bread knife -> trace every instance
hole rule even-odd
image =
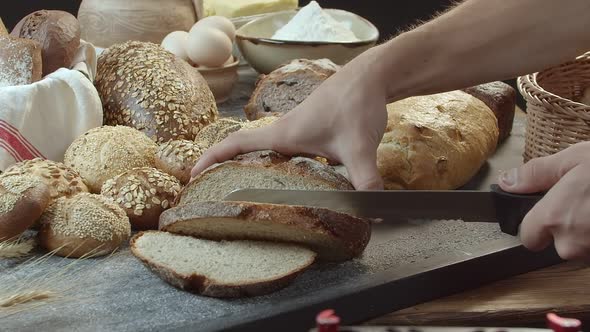
[[[319,207],[350,214],[359,217],[382,220],[386,222],[416,220],[461,220],[467,222],[490,222],[499,223],[501,230],[505,233],[516,236],[520,225],[523,219],[530,210],[544,195],[543,193],[527,194],[514,194],[503,191],[498,185],[494,184],[489,191],[463,190],[402,190],[380,191],[339,191],[264,189],[239,189],[226,196],[223,200],[230,201],[239,201]]]

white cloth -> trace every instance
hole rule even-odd
[[[27,85],[0,88],[0,170],[4,170],[13,164],[20,161],[39,157],[56,161],[63,161],[64,153],[75,138],[91,129],[102,125],[103,117],[102,105],[97,91],[93,83],[96,73],[96,52],[92,44],[81,41],[81,45],[73,62],[72,69],[62,68],[46,76],[40,81]]]

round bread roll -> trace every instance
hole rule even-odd
[[[241,130],[256,129],[270,124],[280,118],[276,116],[270,116],[252,121],[241,121],[240,119],[228,117],[229,118],[222,118],[206,126],[199,132],[194,140],[206,149],[220,142],[234,132]]]
[[[200,73],[186,62],[159,46],[151,43],[133,41],[114,45],[104,51],[98,59],[96,86],[103,102],[105,125],[125,125],[136,128],[158,142],[183,139],[192,140],[202,127],[216,120],[218,112],[214,97],[207,83]]]
[[[84,179],[92,193],[100,193],[101,188],[105,181],[133,168],[140,167],[153,167],[155,154],[158,148],[157,144],[140,131],[126,126],[103,126],[90,130],[76,139],[67,150],[64,158],[65,164],[77,170]]]
[[[499,134],[497,120],[492,110],[480,100],[462,91],[452,91],[446,93],[408,98],[388,105],[388,120],[385,133],[377,151],[377,164],[384,181],[384,189],[445,190],[456,189],[464,185],[476,174],[496,148]]]
[[[4,177],[0,176],[0,241],[10,240],[18,236],[24,232],[37,221],[50,203],[50,191],[47,185],[32,175],[26,175],[18,177]]]
[[[153,168],[143,167],[145,168],[137,168],[126,172],[107,181],[104,185],[101,194],[111,199],[117,204],[124,209],[131,222],[133,229],[142,230],[158,229],[159,216],[162,212],[170,207],[171,202],[174,202],[181,189],[181,185],[177,179],[170,175]]]
[[[119,248],[122,243],[129,239],[131,229],[129,220],[124,211],[117,205],[104,196],[87,193],[82,193],[69,198],[61,197],[48,207],[41,217],[41,228],[38,235],[40,245],[50,251],[54,251],[56,255],[67,257],[100,256],[108,254]]]
[[[156,155],[155,164],[158,169],[173,176],[180,181],[181,184],[185,185],[190,181],[191,175],[191,171],[198,159],[206,149],[198,143],[186,140],[174,140],[160,145]]]
[[[43,76],[51,73],[62,67],[70,68],[80,44],[80,25],[76,17],[69,13],[64,11],[54,10],[40,10],[25,16],[14,28],[11,33],[15,37],[33,39],[42,45],[42,64]]]
[[[2,176],[4,178],[12,177],[19,178],[27,178],[31,175],[36,179],[41,181],[49,187],[51,202],[60,197],[68,197],[80,193],[89,191],[87,187],[79,173],[73,169],[67,166],[63,163],[39,158],[38,158],[17,163],[6,169]]]

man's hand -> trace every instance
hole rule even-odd
[[[357,190],[377,190],[383,187],[382,180],[376,165],[376,151],[384,133],[387,120],[385,86],[379,83],[369,73],[370,59],[372,52],[367,52],[333,75],[311,94],[304,102],[272,124],[263,128],[236,132],[220,143],[207,150],[199,160],[192,172],[193,177],[214,163],[221,162],[240,154],[258,150],[270,149],[288,155],[299,154],[324,157],[331,161],[340,162],[346,167],[352,183]]]
[[[519,168],[508,171],[501,176],[499,184],[503,190],[514,193],[531,193],[547,191],[545,196],[526,216],[521,226],[520,235],[523,244],[530,250],[542,250],[553,242],[560,257],[567,260],[575,259],[590,260],[590,142],[584,142],[572,146],[551,156],[534,159]]]

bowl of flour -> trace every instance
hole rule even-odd
[[[326,58],[339,65],[344,65],[355,57],[376,44],[379,37],[379,31],[371,22],[356,14],[342,10],[321,8],[317,2],[311,0],[310,4],[298,10],[277,12],[253,20],[240,27],[236,32],[236,44],[243,57],[254,69],[263,74],[267,74],[284,64],[296,59],[319,59]]]

